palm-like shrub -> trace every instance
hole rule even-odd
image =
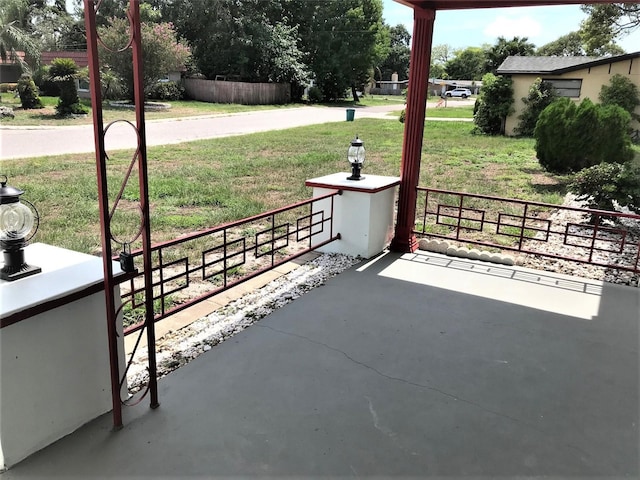
[[[74,114],[82,114],[87,113],[87,109],[80,103],[76,82],[80,75],[79,68],[73,60],[64,58],[58,58],[53,60],[49,69],[49,78],[59,87],[59,101],[56,107],[57,115],[64,116]]]

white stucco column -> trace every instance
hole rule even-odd
[[[341,253],[369,258],[381,252],[390,243],[394,229],[394,207],[397,188],[401,178],[364,174],[364,179],[359,181],[347,180],[351,173],[342,172],[308,180],[305,185],[313,187],[313,198],[324,195],[336,190],[342,190],[342,195],[333,198],[333,212],[331,212],[332,200],[327,199],[316,202],[313,207],[314,214],[321,214],[325,219],[333,214],[333,232],[341,234],[341,239],[330,243],[317,250],[326,253]],[[313,230],[312,245],[316,245],[328,239],[330,234],[327,228],[318,227]]]
[[[43,244],[33,244],[25,249],[26,262],[42,268],[42,273],[11,282],[0,281],[0,317],[3,326],[0,330],[0,470],[9,467],[112,409],[105,299],[103,288],[103,267],[101,258]],[[122,322],[118,321],[120,339],[122,343]],[[124,353],[120,360],[121,368],[124,364]],[[114,272],[120,272],[119,267],[114,264]],[[121,298],[117,287],[116,298]]]

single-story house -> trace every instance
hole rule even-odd
[[[618,74],[628,77],[640,89],[640,51],[611,57],[552,57],[530,56],[510,56],[501,64],[497,71],[499,75],[510,76],[513,81],[515,111],[506,120],[505,133],[510,136],[519,122],[518,118],[525,107],[522,98],[527,96],[530,87],[537,77],[552,84],[560,95],[579,101],[588,98],[596,104],[602,85],[608,85],[612,76]],[[636,129],[640,128],[640,124],[636,121],[632,126]],[[635,111],[640,115],[640,106]]]

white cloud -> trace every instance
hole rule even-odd
[[[498,16],[484,28],[483,32],[487,37],[496,38],[502,36],[509,40],[514,37],[526,37],[530,40],[534,39],[540,35],[542,31],[542,25],[533,18],[529,16],[515,17]]]

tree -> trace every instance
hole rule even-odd
[[[398,73],[400,79],[407,79],[409,74],[410,52],[410,47],[411,35],[403,24],[399,24],[393,27],[385,26],[388,30],[388,34],[390,43],[389,52],[378,67],[381,73],[381,80],[391,80],[391,76],[394,72]]]
[[[619,74],[615,74],[611,78],[609,85],[603,85],[599,94],[599,100],[604,105],[616,105],[623,108],[636,120],[640,120],[640,115],[635,113],[636,108],[640,105],[640,90],[629,78]]]
[[[171,24],[167,23],[152,24],[141,23],[141,39],[144,47],[143,64],[143,84],[146,95],[156,82],[164,77],[171,71],[180,70],[190,58],[190,50],[188,46],[178,41],[175,30]],[[128,49],[124,52],[116,51],[128,43],[130,26],[128,20],[114,17],[110,20],[108,25],[98,29],[102,41],[107,48],[100,46],[100,59],[121,78],[126,98],[133,100],[134,93],[133,80],[132,49]]]
[[[543,81],[538,77],[531,86],[527,97],[522,98],[525,107],[522,113],[519,117],[520,121],[515,130],[516,135],[531,137],[534,133],[535,127],[541,112],[557,98],[557,93],[551,84]]]
[[[603,46],[607,45],[614,44],[616,40],[630,33],[640,27],[640,4],[637,2],[630,2],[626,3],[617,3],[593,5],[583,5],[582,10],[590,16],[582,23],[580,32],[589,55],[597,54]]]
[[[495,45],[486,50],[484,72],[495,74],[497,70],[507,57],[512,56],[527,56],[534,55],[535,51],[535,44],[528,42],[528,37],[515,37],[511,40],[507,40],[503,37],[499,37]]]
[[[329,0],[325,2],[315,2],[307,8],[315,10],[311,23],[311,29],[303,36],[302,41],[309,54],[309,64],[317,85],[320,89],[325,100],[341,99],[350,87],[354,100],[358,100],[356,90],[362,89],[372,75],[372,68],[387,56],[389,42],[382,21],[382,0]]]
[[[513,93],[512,80],[508,77],[498,76],[488,73],[482,79],[482,89],[476,104],[474,119],[476,130],[480,133],[492,135],[504,134],[506,118],[513,112]]]
[[[29,31],[33,39],[38,42],[44,50],[52,50],[64,48],[60,41],[64,33],[71,29],[76,21],[66,9],[66,4],[65,0],[31,0],[30,3],[28,20],[29,24]]]
[[[388,56],[389,42],[389,31],[382,26],[382,0],[324,0],[319,3],[300,0],[154,0],[150,3],[162,12],[163,19],[173,21],[180,35],[192,43],[194,59],[201,72],[210,78],[220,75],[232,75],[246,81],[270,81],[265,69],[259,67],[265,60],[265,55],[271,55],[271,64],[291,65],[291,69],[280,77],[290,79],[291,83],[303,82],[297,72],[310,71],[325,99],[342,97],[349,86],[353,91],[364,86],[372,75],[373,69]],[[292,55],[283,55],[282,49],[276,46],[282,41],[275,35],[279,32],[290,32],[289,52],[297,51]]]
[[[432,78],[436,78],[445,79],[449,77],[446,71],[446,65],[449,60],[453,58],[454,54],[453,48],[447,44],[442,44],[436,45],[432,48],[430,71],[429,76]]]
[[[536,51],[536,55],[541,56],[582,56],[586,55],[585,51],[583,47],[582,38],[579,32],[570,32],[570,33],[562,36],[557,39],[542,46]]]
[[[39,63],[40,45],[31,36],[28,30],[29,22],[29,3],[25,0],[3,0],[0,4],[0,58],[4,63],[9,59],[19,62],[24,70],[28,70],[26,63],[21,61],[16,52],[20,50],[24,51],[28,62],[35,64]]]
[[[588,42],[584,33],[580,31],[572,32],[544,45],[537,50],[536,54],[544,56],[582,56],[586,55],[593,56],[610,56],[624,53],[623,49],[615,43],[609,42],[598,46],[595,41]]]
[[[292,97],[299,98],[308,79],[308,54],[300,48],[303,23],[292,21],[292,12],[284,10],[284,7],[295,7],[294,2],[247,0],[241,2],[234,0],[188,0],[162,1],[157,0],[151,4],[162,14],[163,19],[172,21],[179,35],[187,40],[192,46],[195,65],[199,71],[212,80],[218,75],[231,76],[244,81],[259,82],[279,81],[292,83]]]
[[[449,79],[480,80],[485,72],[483,69],[485,54],[481,48],[474,47],[470,47],[463,50],[459,50],[455,52],[455,56],[445,64],[445,69]]]

